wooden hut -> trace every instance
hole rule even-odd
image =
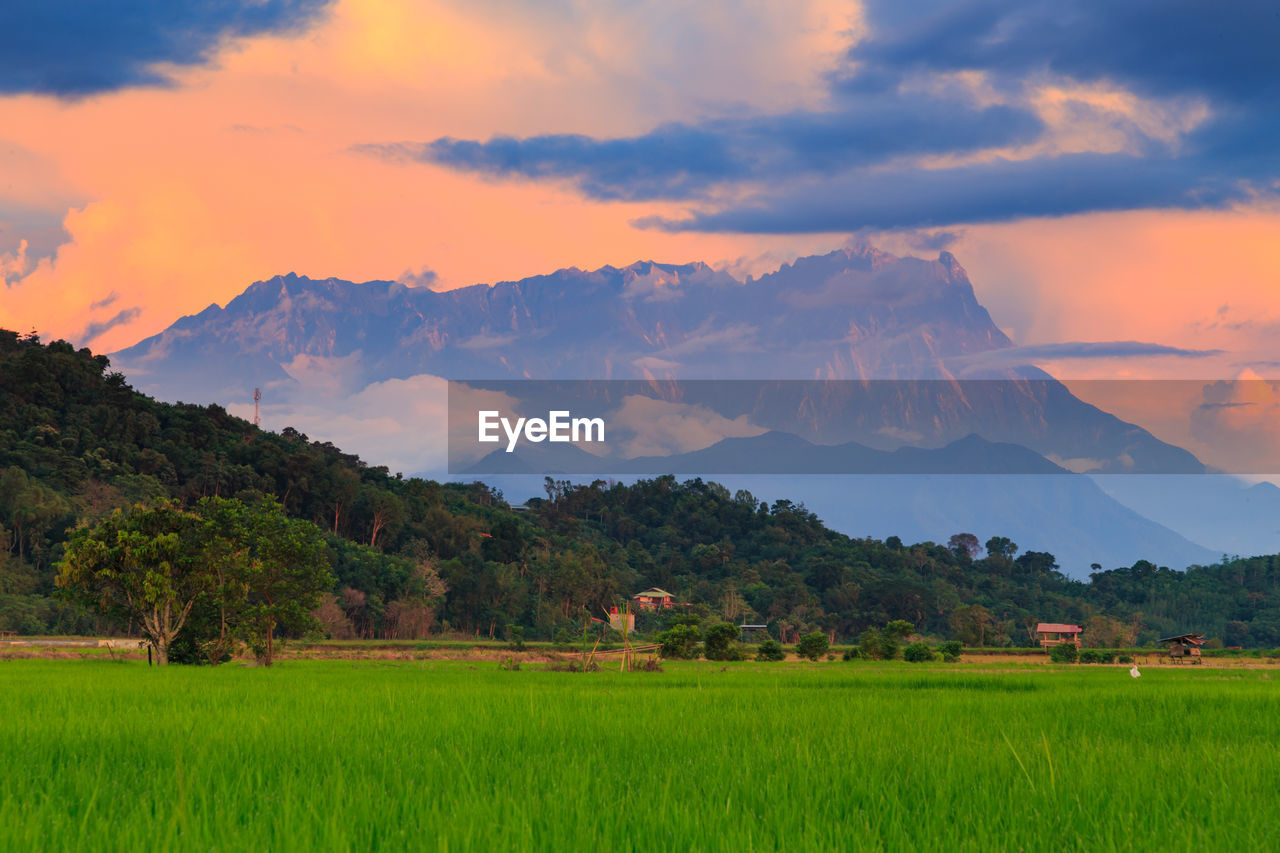
[[[1189,633],[1181,635],[1177,635],[1159,639],[1160,643],[1169,645],[1169,655],[1172,662],[1179,662],[1189,660],[1197,664],[1201,662],[1201,648],[1205,642],[1205,636],[1201,633]]]
[[[1039,623],[1036,628],[1042,648],[1046,650],[1061,644],[1071,644],[1079,648],[1081,644],[1080,636],[1083,630],[1079,625],[1058,623]]]

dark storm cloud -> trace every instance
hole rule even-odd
[[[155,66],[159,63],[187,66],[206,63],[227,39],[299,31],[315,21],[331,0],[200,0],[191,3],[166,0],[14,0],[0,4],[0,94],[32,93],[76,98],[141,85],[169,85],[170,78]]]
[[[141,314],[141,307],[132,307],[120,311],[106,320],[90,322],[82,332],[77,336],[77,340],[83,345],[89,343],[94,339],[115,327],[131,322]]]
[[[1036,216],[1054,216],[1093,211],[1111,211],[1144,207],[1193,208],[1224,205],[1241,197],[1243,189],[1230,178],[1188,174],[1185,164],[1169,159],[1149,159],[1128,155],[1079,154],[1019,161],[1003,161],[939,170],[905,169],[851,174],[823,181],[763,192],[734,207],[695,213],[684,219],[645,217],[635,224],[672,232],[811,233],[932,227],[967,221],[997,221]]]
[[[1280,84],[1280,7],[1261,3],[1208,4],[1183,0],[1047,2],[1043,0],[971,0],[912,4],[872,2],[868,10],[869,33],[829,75],[830,109],[666,125],[636,137],[608,139],[564,135],[466,140],[443,137],[430,142],[358,146],[362,152],[393,159],[424,162],[498,179],[514,178],[568,182],[593,199],[689,201],[694,208],[686,218],[644,217],[637,224],[674,231],[781,233],[847,232],[865,228],[908,229],[1091,212],[1152,208],[1216,208],[1277,191],[1280,112],[1273,108]],[[965,154],[1035,142],[1045,130],[1026,97],[1028,84],[1057,82],[1115,87],[1170,105],[1204,104],[1208,118],[1173,142],[1131,128],[1129,149],[1120,153],[1047,154],[946,168],[925,168],[920,156]],[[976,72],[1006,106],[981,105],[945,83],[954,72]],[[1095,109],[1082,102],[1062,107],[1068,113]]]
[[[1255,0],[1218,4],[1189,0],[1072,0],[972,0],[931,4],[874,2],[866,7],[874,37],[850,50],[849,58],[867,65],[877,75],[891,77],[918,71],[945,72],[979,69],[1007,82],[1047,73],[1084,81],[1109,81],[1146,96],[1204,95],[1217,102],[1244,103],[1269,98],[1280,86],[1280,6]]]
[[[633,138],[598,140],[582,135],[547,135],[518,139],[500,136],[484,142],[442,138],[423,144],[364,145],[357,150],[385,157],[435,163],[458,170],[498,177],[571,179],[588,196],[599,199],[697,199],[716,186],[734,181],[768,181],[799,176],[837,173],[907,155],[939,154],[1030,142],[1043,130],[1041,121],[1027,110],[1002,106],[984,108],[922,96],[906,98],[879,96],[846,104],[842,110],[708,121],[698,125],[670,124]]]

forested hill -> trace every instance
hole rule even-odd
[[[1174,630],[1199,630],[1230,645],[1280,646],[1280,557],[1260,557],[1176,572],[1146,563],[1094,574],[1091,584],[1065,579],[1050,553],[1019,552],[1015,543],[997,536],[981,546],[972,536],[958,535],[947,545],[854,539],[830,530],[802,506],[779,500],[771,506],[709,482],[661,477],[632,485],[547,483],[547,498],[513,509],[483,483],[456,484],[401,478],[290,429],[278,434],[262,431],[220,408],[160,403],[133,391],[102,355],[0,330],[0,544],[0,629],[29,633],[88,632],[106,627],[52,596],[54,568],[71,529],[96,522],[117,507],[166,495],[189,504],[206,495],[244,498],[274,493],[289,513],[330,530],[329,547],[338,584],[318,616],[334,636],[409,637],[444,628],[487,635],[524,625],[527,636],[549,637],[581,626],[584,610],[594,614],[649,586],[661,586],[691,605],[680,614],[768,623],[785,638],[819,628],[845,640],[894,618],[909,620],[922,632],[972,643],[1028,645],[1035,621],[1080,622],[1098,643],[1145,641]],[[448,590],[424,593],[421,572],[424,554]]]

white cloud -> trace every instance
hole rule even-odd
[[[1233,473],[1260,474],[1280,473],[1280,381],[1263,380],[1251,370],[1245,370],[1237,380],[1211,383],[1204,385],[1201,404],[1190,413],[1191,433],[1196,440],[1214,448],[1213,462]]]
[[[611,429],[635,434],[616,447],[624,458],[667,455],[695,451],[709,446],[725,438],[750,437],[765,433],[767,429],[751,424],[745,415],[730,420],[700,405],[670,402],[642,396],[629,396],[624,399],[621,407],[606,419]]]

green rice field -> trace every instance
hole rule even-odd
[[[494,662],[388,661],[290,661],[274,668],[150,668],[133,660],[0,660],[0,850],[735,850],[1273,850],[1280,828],[1280,675],[1268,669],[1152,668],[1133,680],[1125,667],[842,663],[796,664],[668,664],[662,673],[503,671]]]

